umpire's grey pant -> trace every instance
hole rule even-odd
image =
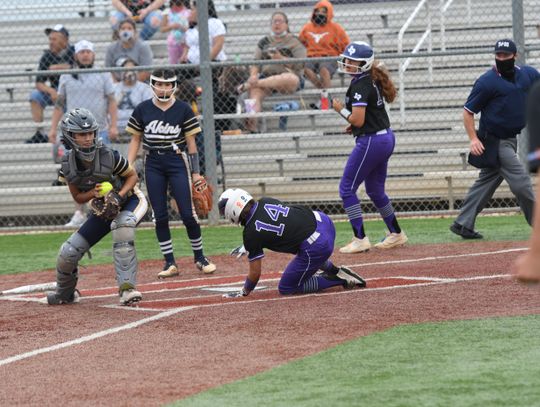
[[[530,178],[524,167],[519,160],[517,153],[517,138],[513,138],[500,140],[499,149],[499,154],[500,168],[496,169],[487,168],[481,169],[479,176],[468,192],[462,205],[460,213],[456,220],[457,223],[470,229],[474,229],[475,221],[477,216],[484,208],[504,179],[508,184],[513,194],[515,195],[527,221],[531,226],[534,203],[534,195]]]

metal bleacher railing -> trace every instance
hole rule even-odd
[[[369,41],[397,84],[401,65],[410,58],[400,89],[407,89],[388,109],[397,137],[396,149],[390,163],[387,190],[399,212],[430,214],[451,211],[457,207],[478,172],[466,164],[468,144],[461,122],[461,109],[474,80],[492,64],[491,50],[496,39],[513,35],[512,7],[504,0],[484,1],[456,0],[440,14],[440,1],[431,0],[431,34],[435,39],[431,54],[425,44],[414,49],[428,22],[424,14],[409,24],[398,47],[398,34],[419,3],[407,0],[372,2],[335,2],[335,20],[344,26],[352,40]],[[25,3],[2,6],[5,24],[0,28],[2,59],[0,63],[0,218],[0,227],[52,227],[63,224],[73,212],[73,204],[66,187],[50,186],[58,167],[52,160],[52,145],[23,143],[34,131],[27,95],[32,90],[38,58],[48,45],[42,29],[56,23],[63,23],[70,31],[72,42],[85,38],[93,41],[96,47],[96,66],[102,66],[106,47],[112,41],[108,18],[110,3],[104,0],[73,1],[61,3],[66,12],[48,16],[41,4]],[[221,154],[224,167],[217,167],[218,194],[224,185],[249,189],[255,197],[268,195],[322,209],[336,217],[343,216],[337,189],[343,167],[353,145],[353,138],[343,133],[345,123],[334,111],[313,109],[320,96],[320,91],[307,81],[305,89],[289,95],[275,93],[264,100],[262,113],[230,112],[202,118],[206,120],[229,119],[233,128],[242,129],[244,118],[257,117],[260,125],[258,134],[221,135]],[[291,31],[297,33],[308,18],[315,1],[215,1],[220,17],[227,25],[225,49],[230,62],[222,64],[212,63],[212,70],[228,65],[247,66],[251,64],[256,42],[269,30],[269,19],[277,3],[288,14]],[[527,47],[537,42],[534,14],[540,7],[539,1],[525,1],[527,12],[522,23]],[[166,36],[158,32],[149,42],[154,53],[154,67],[167,64]],[[502,186],[490,204],[498,208],[514,208],[516,204],[507,186]],[[332,96],[343,98],[349,79],[336,73],[329,91]],[[297,101],[300,108],[294,111],[273,111],[278,103]],[[23,19],[17,14],[24,11],[41,17]],[[529,60],[538,61],[537,50],[528,53]],[[364,210],[368,217],[375,210],[366,204]],[[51,108],[46,108],[45,121],[50,120]],[[429,60],[432,60],[432,77],[429,81]],[[401,121],[401,105],[406,119]],[[118,148],[125,151],[126,145],[121,144]]]

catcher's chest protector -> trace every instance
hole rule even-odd
[[[79,190],[84,192],[93,189],[97,183],[108,181],[113,184],[114,189],[121,189],[121,182],[119,178],[113,175],[114,162],[114,158],[112,150],[106,147],[100,147],[97,151],[91,167],[84,170],[80,170],[77,165],[74,152],[70,150],[64,157],[61,165],[62,171],[67,182],[76,186]]]

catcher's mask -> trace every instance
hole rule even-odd
[[[338,71],[344,73],[351,75],[357,75],[370,70],[374,61],[374,52],[370,45],[364,42],[353,42],[346,47],[338,59]],[[349,63],[348,61],[358,61],[359,65]]]
[[[237,225],[240,223],[240,215],[246,206],[253,198],[248,192],[239,188],[234,189],[228,189],[222,193],[220,197],[218,202],[218,206],[220,214],[233,223]]]
[[[66,113],[65,113],[61,122],[62,141],[67,148],[74,150],[75,154],[82,160],[87,161],[93,161],[98,147],[97,136],[97,132],[99,126],[95,118],[91,112],[84,108],[76,108]],[[78,133],[88,133],[93,131],[94,135],[91,146],[82,146],[77,143],[74,135]]]
[[[174,71],[166,69],[160,69],[153,72],[150,77],[150,83],[153,94],[156,99],[161,102],[167,102],[173,97],[177,87],[177,77]],[[158,85],[161,84],[172,84],[172,87],[168,88]]]

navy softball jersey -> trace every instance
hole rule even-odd
[[[281,201],[271,198],[266,197],[261,199],[256,203],[257,207],[251,211],[250,217],[246,222],[243,233],[243,241],[250,261],[264,257],[263,249],[266,248],[276,252],[296,254],[302,242],[308,238],[316,229],[316,221],[313,212],[307,208],[299,206],[285,206]]]
[[[163,111],[153,103],[153,99],[149,99],[138,105],[134,110],[128,122],[127,131],[132,134],[142,136],[142,148],[147,151],[144,170],[149,200],[152,206],[157,237],[161,251],[167,264],[175,263],[169,220],[168,201],[168,192],[174,198],[189,238],[195,261],[200,262],[204,260],[202,236],[198,218],[193,207],[192,196],[191,171],[186,154],[186,138],[195,137],[201,130],[198,120],[190,106],[184,102],[176,100]]]
[[[143,149],[150,151],[155,150],[168,149],[173,150],[175,146],[182,150],[184,149],[186,136],[194,136],[201,131],[198,120],[190,106],[184,102],[177,100],[166,110],[162,110],[155,105],[152,99],[148,99],[137,106],[134,110],[130,118],[126,129],[129,133],[142,135],[142,141]]]
[[[390,124],[387,112],[386,111],[382,93],[378,84],[375,83],[369,73],[364,73],[353,78],[349,87],[346,93],[345,102],[346,107],[350,112],[355,107],[366,106],[365,121],[363,127],[358,127],[352,126],[352,134],[355,136],[372,133],[389,128]]]

